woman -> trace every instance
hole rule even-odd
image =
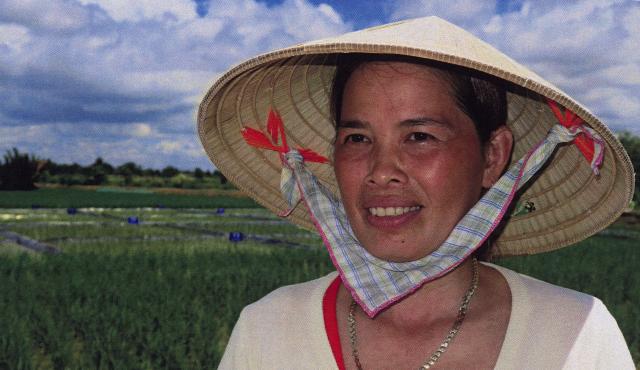
[[[634,368],[616,322],[597,298],[544,283],[487,263],[477,263],[477,257],[533,253],[556,249],[586,238],[615,220],[631,199],[633,172],[622,146],[601,122],[550,84],[461,29],[436,18],[424,18],[387,25],[269,53],[239,65],[219,79],[200,105],[199,131],[205,149],[224,175],[268,208],[302,226],[316,226],[338,271],[315,281],[281,288],[243,310],[221,363],[220,368],[581,368]]]

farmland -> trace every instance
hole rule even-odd
[[[233,325],[243,306],[258,299],[276,287],[322,276],[333,269],[318,236],[276,218],[261,208],[230,208],[235,203],[216,203],[216,198],[210,198],[206,207],[166,205],[159,207],[158,199],[146,200],[145,207],[129,208],[92,208],[75,200],[73,211],[66,208],[47,208],[44,195],[37,208],[17,195],[14,199],[21,207],[0,209],[0,230],[10,231],[56,247],[61,254],[34,253],[0,237],[0,369],[77,368],[214,368],[218,363]],[[570,248],[540,255],[502,259],[497,263],[544,280],[594,295],[603,300],[621,326],[636,362],[640,362],[640,276],[635,269],[639,262],[640,225],[634,216],[620,221],[604,232]],[[1,194],[3,207],[9,207],[11,202]],[[61,193],[57,199],[71,199]],[[241,199],[235,204],[246,207]]]
[[[35,191],[3,191],[0,195],[0,208],[35,208],[100,207],[163,207],[186,208],[239,207],[258,207],[253,201],[247,198],[235,196],[223,195],[212,196],[200,195],[184,195],[177,193],[167,193],[146,191],[142,189],[114,189],[105,187],[98,188],[94,191],[73,188],[65,189],[46,188]]]

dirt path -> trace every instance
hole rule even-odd
[[[41,253],[58,254],[62,251],[51,245],[40,242],[17,233],[5,230],[0,230],[0,237],[1,237],[17,244],[25,248]]]

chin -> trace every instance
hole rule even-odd
[[[363,245],[368,252],[374,256],[382,260],[392,262],[408,262],[417,260],[431,253],[431,250],[427,251],[423,250],[418,250],[413,248],[409,248],[405,245],[399,244],[394,244],[382,250],[378,250],[370,248],[367,248],[363,243]],[[383,243],[379,243],[375,245],[384,245]]]

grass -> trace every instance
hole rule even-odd
[[[215,210],[131,208],[86,209],[69,216],[64,209],[0,209],[0,227],[52,242],[64,252],[58,256],[23,252],[15,244],[0,241],[0,369],[133,368],[213,368],[217,366],[240,310],[279,286],[309,280],[334,270],[318,238],[294,226],[280,223],[259,223],[265,219],[276,220],[264,209],[226,209],[224,215],[216,215]],[[619,222],[603,235],[593,237],[573,247],[539,255],[505,258],[496,263],[543,280],[594,295],[603,300],[620,325],[636,363],[640,363],[640,275],[634,270],[639,264],[637,232],[640,226],[633,220]],[[247,234],[280,235],[283,240],[304,243],[312,248],[299,249],[261,243],[251,240],[235,243],[227,241],[227,232],[241,230]],[[141,225],[126,224],[126,216],[139,215]],[[154,236],[176,237],[172,240],[157,240]],[[186,229],[173,228],[172,224],[185,225]],[[103,214],[107,217],[83,213]]]
[[[22,255],[0,258],[0,278],[6,282],[0,289],[0,367],[21,369],[46,368],[214,368],[219,361],[234,323],[242,307],[281,285],[307,280],[330,271],[331,267],[322,250],[308,251],[264,247],[248,244],[241,248],[223,242],[214,247],[194,244],[173,249],[168,245],[156,247],[153,252],[143,249],[125,253],[121,249],[41,257],[37,259]]]
[[[208,196],[150,193],[122,192],[103,192],[92,190],[69,189],[63,188],[52,188],[30,191],[0,191],[0,208],[32,208],[33,206],[45,208],[92,207],[152,207],[187,208],[216,208],[220,207],[239,208],[252,208],[258,206],[253,200],[243,197],[226,196],[222,195],[213,197]]]

